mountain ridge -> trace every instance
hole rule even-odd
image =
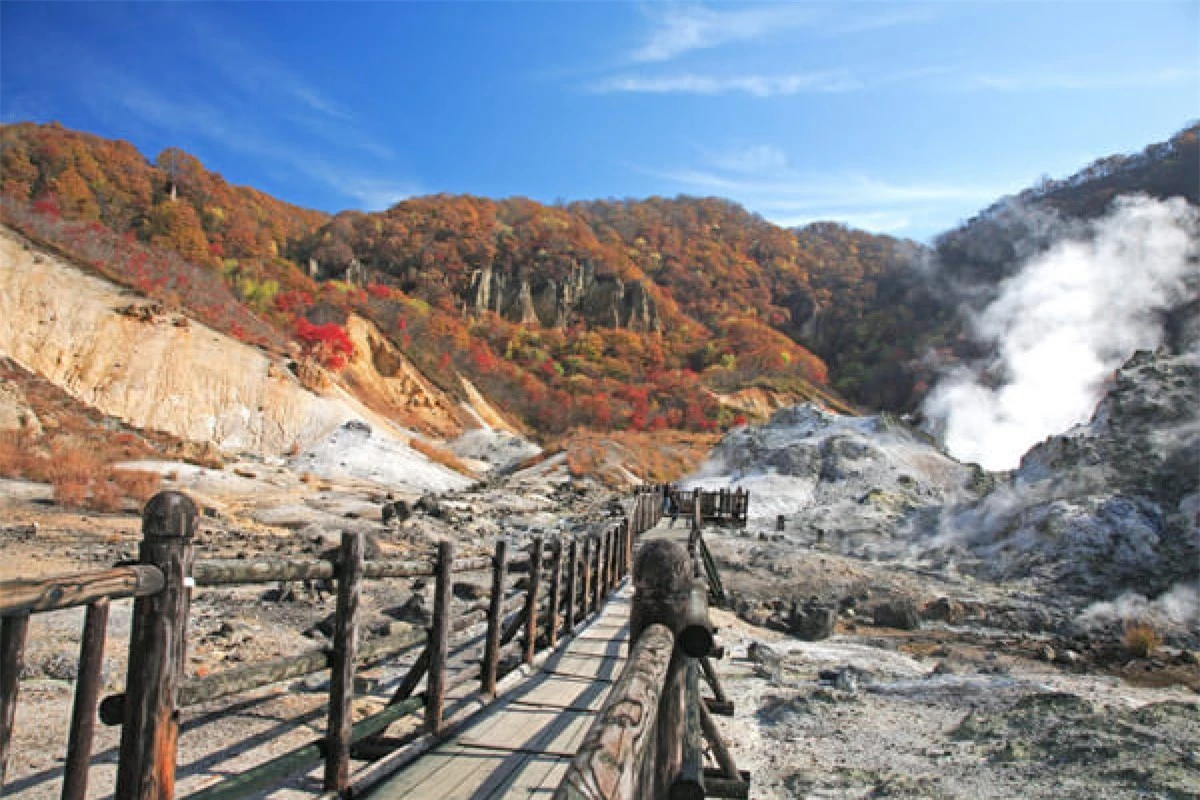
[[[1135,156],[1105,158],[1070,179],[1044,184],[1001,201],[937,240],[932,247],[823,222],[788,231],[720,198],[605,200],[547,206],[530,200],[438,195],[407,199],[382,212],[325,214],[292,206],[248,187],[233,187],[188,154],[169,147],[151,164],[130,145],[49,125],[20,124],[0,126],[0,183],[5,221],[27,234],[37,233],[103,271],[107,251],[109,276],[146,295],[205,312],[219,329],[292,359],[336,374],[347,353],[346,320],[355,315],[371,321],[389,342],[452,399],[464,399],[460,375],[534,431],[551,436],[576,428],[722,430],[747,419],[720,397],[759,388],[794,402],[813,400],[848,411],[848,402],[897,411],[916,409],[941,359],[970,356],[958,310],[962,284],[993,285],[1013,262],[1011,249],[991,253],[992,240],[1025,236],[1011,209],[1041,204],[1060,214],[1091,213],[1122,190],[1144,184],[1161,193],[1181,189],[1192,204],[1200,201],[1185,175],[1197,152],[1197,125]],[[158,252],[183,260],[192,272],[176,266],[130,275],[124,265]],[[193,287],[208,280],[212,297],[225,295],[220,315]]]

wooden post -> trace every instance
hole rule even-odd
[[[400,704],[412,696],[421,680],[428,672],[430,661],[430,646],[427,644],[398,686],[389,702],[389,706]]]
[[[611,527],[608,535],[609,539],[609,549],[607,561],[608,573],[608,593],[611,593],[615,587],[618,580],[619,548],[620,525]]]
[[[680,769],[670,787],[669,800],[703,800],[705,793],[703,769],[704,745],[704,736],[700,718],[700,709],[702,705],[699,690],[698,669],[695,659],[688,659],[684,682],[684,720]]]
[[[144,508],[139,563],[155,566],[163,573],[164,587],[159,593],[136,599],[132,615],[124,715],[115,796],[116,800],[170,800],[173,796],[179,722],[175,695],[186,661],[186,630],[190,599],[189,578],[194,557],[192,541],[196,529],[197,507],[187,495],[167,490],[154,496]]]
[[[708,655],[714,645],[714,637],[708,609],[708,589],[702,580],[693,580],[690,590],[687,595],[684,615],[677,636],[680,648],[691,658],[700,658]]]
[[[628,575],[632,569],[632,559],[634,536],[635,535],[631,521],[627,519],[625,525],[625,553],[624,574]]]
[[[713,691],[715,700],[722,703],[727,702],[728,699],[724,691],[711,660],[707,655],[699,660],[700,661],[704,676]]]
[[[611,544],[611,528],[605,530],[601,533],[602,547],[602,556],[598,565],[599,576],[599,581],[601,589],[599,593],[598,607],[607,596],[611,588],[610,568]]]
[[[583,552],[580,567],[582,575],[582,594],[579,600],[580,606],[580,622],[586,620],[589,615],[589,611],[591,592],[591,536],[585,536],[583,540]]]
[[[573,632],[575,621],[575,611],[577,599],[578,553],[578,542],[576,538],[572,538],[570,542],[568,561],[568,574],[566,592],[565,623],[565,629],[567,633]]]
[[[102,682],[104,645],[110,604],[108,598],[100,598],[87,606],[78,667],[78,673],[70,727],[62,793],[62,800],[85,800],[89,768],[99,696]]]
[[[596,538],[595,558],[593,582],[593,595],[591,606],[593,611],[598,611],[600,606],[603,589],[603,580],[602,571],[604,542],[602,535]]]
[[[24,613],[18,615],[6,616],[0,619],[0,789],[3,789],[8,754],[14,722],[19,689],[19,680],[24,664],[24,651],[28,626],[29,615]]]
[[[354,677],[358,640],[358,627],[357,623],[364,558],[364,541],[362,532],[343,531],[339,556],[338,587],[334,629],[324,780],[324,790],[340,792],[349,784],[349,741],[353,718]]]
[[[481,692],[485,695],[492,696],[496,693],[497,674],[499,663],[499,643],[502,623],[507,564],[508,543],[504,539],[497,540],[493,561],[493,578],[488,615],[487,632],[484,655]]]
[[[454,556],[454,543],[448,539],[439,543],[432,624],[428,648],[429,658],[426,698],[426,728],[429,733],[436,736],[442,732],[445,701],[446,667],[448,654],[449,620],[451,602],[452,576],[451,568]]]
[[[686,664],[690,661],[677,646],[670,660],[661,695],[657,723],[657,752],[655,756],[652,783],[642,785],[646,795],[658,798],[667,797],[671,785],[678,773],[682,763],[686,705],[685,690]]]
[[[547,636],[549,648],[553,649],[557,645],[560,621],[561,588],[562,582],[562,566],[564,551],[563,541],[558,537],[555,541],[553,559],[551,567],[551,581],[549,593],[550,604]]]
[[[531,554],[527,602],[526,635],[523,660],[526,664],[532,663],[536,647],[536,642],[538,630],[538,595],[540,587],[543,543],[541,536],[533,538],[531,546]]]
[[[709,743],[715,759],[726,777],[735,780],[740,780],[741,775],[716,726],[715,722],[705,706],[701,704],[699,709],[701,722],[705,737]]]

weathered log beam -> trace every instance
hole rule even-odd
[[[141,597],[158,593],[164,585],[162,572],[153,565],[139,564],[112,568],[106,570],[40,579],[6,581],[0,584],[0,616],[9,616],[50,611],[88,604],[102,598]]]
[[[567,566],[567,577],[565,597],[564,624],[564,630],[568,633],[574,630],[576,615],[578,568],[578,540],[573,538],[570,542]]]
[[[298,656],[288,657],[226,670],[200,678],[189,679],[181,684],[178,692],[177,707],[184,708],[316,673],[330,668],[332,662],[330,650],[315,650]],[[425,643],[427,636],[425,630],[415,629],[398,635],[371,640],[360,647],[357,660],[359,667],[399,655]],[[121,724],[125,699],[124,693],[107,696],[100,705],[99,718],[106,726]]]
[[[674,645],[674,636],[666,625],[654,624],[646,628],[634,646],[626,666],[613,688],[605,705],[593,723],[554,796],[555,800],[614,800],[618,798],[634,799],[647,796],[639,792],[639,773],[646,757],[654,758],[659,701]]]
[[[0,618],[0,790],[3,787],[12,732],[15,720],[15,715],[19,689],[19,678],[24,665],[24,651],[27,637],[29,614],[23,613]]]
[[[714,643],[713,628],[709,616],[707,586],[698,581],[693,583],[688,595],[681,628],[678,636],[681,647],[686,654],[693,658],[706,657],[712,649]]]
[[[188,796],[187,800],[236,800],[276,785],[289,776],[311,767],[325,756],[327,749],[326,741],[322,739],[310,743],[207,788]],[[421,709],[424,704],[424,696],[418,695],[401,703],[389,706],[376,714],[361,720],[352,727],[348,741],[353,744],[383,732],[394,722]]]
[[[703,769],[704,755],[704,736],[700,718],[701,699],[699,689],[699,670],[695,659],[689,659],[686,667],[684,701],[685,720],[682,741],[682,758],[679,772],[670,786],[669,795],[670,800],[704,800],[705,790]]]
[[[491,567],[492,561],[490,556],[479,556],[477,557],[458,559],[454,561],[451,567],[451,571],[456,574],[466,572],[482,571],[487,570]]]
[[[539,617],[538,609],[543,550],[543,541],[541,537],[536,537],[532,540],[530,552],[531,556],[529,582],[526,607],[527,612],[526,619],[525,646],[523,660],[527,664],[532,662],[536,647]]]
[[[260,559],[251,561],[239,560],[207,560],[194,563],[193,577],[197,586],[213,586],[301,580],[332,579],[337,577],[340,568],[337,562],[328,560],[314,560],[308,561],[277,559]],[[364,562],[363,577],[372,579],[433,576],[435,569],[432,560],[369,560]],[[455,560],[451,568],[454,574],[488,569],[492,560],[485,556]]]
[[[147,503],[143,516],[143,535],[139,555],[140,563],[157,567],[166,579],[162,591],[136,599],[133,611],[126,688],[127,700],[125,704],[115,796],[116,800],[171,800],[173,796],[179,720],[176,710],[176,694],[186,657],[186,626],[191,597],[187,585],[194,556],[192,543],[198,512],[192,500],[182,493],[169,491],[159,493]]]
[[[728,699],[718,676],[711,658],[706,655],[700,659],[700,661],[704,676],[714,694],[714,699],[719,702],[724,702]]]
[[[720,768],[727,779],[734,780],[740,778],[740,773],[720,734],[712,717],[705,706],[699,705],[700,717],[705,737]]]
[[[713,698],[704,697],[703,701],[706,708],[711,715],[715,716],[732,717],[734,714],[735,706],[733,702],[728,700],[721,701]]]
[[[550,568],[550,583],[548,595],[550,610],[549,618],[547,624],[547,646],[552,649],[556,647],[558,639],[560,624],[559,610],[561,601],[564,544],[561,539],[555,539]]]
[[[726,798],[730,800],[748,800],[750,785],[750,772],[741,770],[737,779],[728,778],[721,770],[705,769],[705,782],[706,796],[714,798]]]
[[[102,680],[103,657],[110,600],[102,598],[90,603],[86,613],[78,666],[78,676],[72,711],[62,793],[62,800],[84,800],[87,790],[88,774],[93,742],[97,707]]]
[[[429,655],[429,668],[427,680],[425,721],[428,732],[435,736],[441,734],[445,696],[445,686],[451,602],[451,566],[453,562],[454,542],[444,539],[439,545],[432,625],[430,632]]]
[[[497,541],[493,561],[493,579],[487,620],[488,624],[481,678],[481,693],[491,696],[495,694],[499,657],[499,652],[504,599],[503,595],[506,577],[508,542],[502,539]]]
[[[224,585],[247,584],[285,581],[333,579],[337,570],[332,562],[323,560],[302,561],[282,560],[207,560],[196,562],[193,566],[193,578],[197,586],[207,587]]]
[[[324,786],[326,791],[341,791],[349,782],[349,750],[353,710],[355,663],[358,645],[358,618],[364,559],[364,535],[360,532],[345,531],[342,535],[339,562],[340,567],[332,651],[331,676],[325,759]]]

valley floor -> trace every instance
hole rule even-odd
[[[753,772],[753,798],[1200,798],[1200,671],[1193,651],[1164,646],[1147,659],[1134,659],[1106,639],[1069,639],[1051,631],[1061,610],[1021,586],[992,584],[829,552],[820,545],[776,536],[752,523],[747,531],[713,531],[707,536],[738,614],[714,612],[728,654],[718,669],[737,708],[734,718],[718,720],[740,766]],[[456,536],[462,550],[485,547],[495,536],[588,526],[612,513],[613,494],[546,470],[446,495],[405,521],[384,526],[378,514],[387,494],[356,483],[302,482],[281,467],[244,463],[223,473],[177,470],[167,486],[192,492],[207,509],[198,543],[205,556],[293,555],[310,557],[333,544],[329,532],[346,526],[367,530],[387,557],[426,551],[439,536]],[[184,712],[178,795],[182,797],[224,775],[316,738],[323,728],[323,683],[309,679]],[[139,537],[137,513],[70,515],[47,503],[48,490],[33,483],[0,482],[0,579],[102,568],[133,554]],[[61,612],[33,618],[5,797],[38,799],[58,796],[81,613]],[[189,641],[189,668],[194,675],[313,648],[322,640],[312,629],[334,612],[331,596],[301,591],[290,601],[265,600],[262,588],[197,592]],[[838,608],[833,637],[804,642],[776,629],[792,604],[812,597]],[[954,621],[927,619],[915,630],[876,627],[867,607],[907,599],[922,607],[941,597]],[[105,673],[107,695],[122,684],[130,604],[114,604]],[[115,766],[116,729],[99,728],[89,797],[110,797]],[[377,613],[430,590],[401,580],[369,595],[369,626],[396,625]],[[366,673],[359,714],[384,701],[398,671]],[[319,795],[318,771],[269,794],[289,798]]]

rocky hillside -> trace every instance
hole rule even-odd
[[[777,412],[768,424],[728,433],[690,482],[707,487],[738,486],[751,490],[759,529],[773,529],[776,515],[783,515],[779,547],[820,545],[845,555],[914,563],[948,574],[1022,583],[1046,597],[1074,598],[1076,612],[1087,602],[1133,592],[1152,598],[1175,591],[1170,602],[1194,603],[1200,575],[1200,357],[1192,339],[1184,351],[1137,352],[1114,377],[1113,385],[1090,422],[1031,448],[1014,473],[991,474],[956,462],[931,440],[890,417],[841,417],[808,405]]]
[[[246,344],[206,326],[178,310],[171,310],[122,289],[34,246],[5,228],[0,232],[0,352],[59,387],[86,406],[136,428],[164,432],[184,442],[264,455],[293,454],[325,441],[328,435],[348,420],[370,421],[414,462],[414,471],[449,472],[406,447],[407,438],[393,420],[428,420],[431,428],[456,431],[470,415],[417,374],[400,354],[386,350],[365,320],[350,321],[361,348],[347,370],[347,380],[356,382],[366,403],[337,385],[307,386],[296,373],[297,363]],[[35,405],[7,390],[11,429],[24,429],[37,442],[43,435]]]
[[[1173,353],[1165,348],[1156,353],[1138,352],[1117,372],[1113,386],[1088,424],[1051,438],[1029,451],[1012,477],[976,505],[951,511],[943,522],[942,541],[965,559],[959,567],[996,578],[1036,576],[1074,594],[1109,598],[1126,589],[1151,597],[1164,593],[1179,582],[1200,583],[1200,350]]]
[[[959,307],[984,302],[1022,257],[1046,245],[1048,232],[1104,212],[1117,193],[1138,191],[1196,201],[1195,177],[1197,126],[1138,155],[1106,158],[1064,181],[1049,181],[989,208],[929,248],[824,222],[789,232],[718,198],[657,198],[548,206],[528,200],[439,195],[407,200],[383,212],[328,215],[307,211],[228,183],[184,152],[168,148],[151,163],[130,146],[48,125],[17,124],[2,127],[4,218],[86,261],[110,262],[115,245],[92,241],[104,231],[164,250],[219,277],[251,315],[220,330],[271,347],[288,340],[316,350],[326,341],[340,342],[349,315],[370,320],[385,339],[454,400],[465,399],[459,375],[538,434],[556,435],[579,426],[600,430],[724,430],[743,417],[719,398],[752,388],[838,407],[833,389],[861,405],[898,411],[916,409],[939,363],[978,355],[965,336]],[[162,277],[133,275],[132,288],[155,296],[172,294],[203,320],[207,294]]]

